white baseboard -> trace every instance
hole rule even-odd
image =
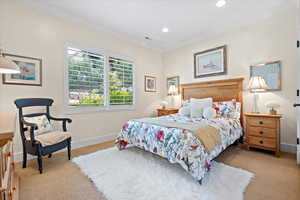
[[[291,144],[281,143],[280,149],[281,148],[280,150],[283,152],[296,153],[297,151],[297,146],[295,144]]]
[[[111,141],[117,138],[117,134],[115,133],[107,135],[95,137],[86,139],[85,140],[77,141],[72,142],[72,149],[77,149],[79,148],[93,145],[106,142]],[[23,158],[23,152],[17,152],[15,153],[14,154],[14,158],[15,162],[22,162]],[[31,159],[35,158],[35,157],[28,154],[27,156],[27,160],[31,160]],[[66,151],[66,149],[64,149],[56,152],[53,154]]]
[[[117,136],[117,134],[115,133],[107,135],[95,137],[84,140],[72,142],[72,149],[77,149],[79,148],[97,144],[106,142],[114,140]],[[291,144],[281,143],[281,151],[286,152],[292,153],[296,153],[297,151],[297,146],[293,144]],[[23,158],[23,153],[21,152],[18,152],[14,153],[14,158],[15,162],[21,162]],[[35,157],[28,154],[27,157],[28,160],[30,160],[34,158]],[[65,151],[67,150],[66,149],[59,151],[55,152],[57,153]]]

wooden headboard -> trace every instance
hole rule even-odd
[[[244,78],[237,78],[235,79],[231,79],[212,81],[203,82],[187,84],[183,84],[181,85],[181,89],[182,99],[185,100],[192,98],[205,98],[212,97],[214,102],[221,101],[228,101],[234,99],[239,102],[241,103],[241,123],[243,126],[243,82]]]

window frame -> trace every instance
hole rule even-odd
[[[76,44],[72,43],[66,43],[64,46],[64,96],[63,94],[64,100],[64,110],[66,114],[86,113],[89,112],[113,111],[124,110],[134,110],[136,102],[136,89],[135,85],[136,79],[135,74],[136,70],[135,69],[136,67],[134,59],[124,55],[113,53],[113,52],[95,48],[86,48]],[[75,48],[95,54],[99,54],[103,56],[105,61],[104,68],[104,106],[69,106],[69,84],[68,61],[68,50],[69,46]],[[133,96],[132,105],[110,105],[109,86],[110,88],[109,73],[109,58],[112,57],[132,62],[133,82],[132,89],[133,87]]]

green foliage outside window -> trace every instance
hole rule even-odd
[[[70,105],[79,106],[99,106],[104,105],[104,75],[104,60],[101,60],[100,57],[89,56],[85,54],[83,56],[79,57],[80,59],[72,57],[69,58],[69,90],[70,92],[69,97],[69,101]],[[110,94],[109,103],[112,105],[133,105],[133,92],[129,90],[129,86],[125,87],[124,86],[120,77],[117,72],[109,72],[109,96]],[[130,86],[132,89],[132,84]]]

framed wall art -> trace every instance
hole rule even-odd
[[[268,91],[276,91],[281,90],[281,61],[276,61],[272,62],[268,62],[254,65],[250,66],[250,80],[252,76],[259,76],[263,77],[267,84],[269,88]]]
[[[170,89],[172,85],[174,86],[177,91],[176,94],[180,94],[180,80],[179,76],[175,76],[173,77],[168,77],[167,80],[167,91],[171,90]],[[170,95],[170,94],[168,91],[168,95]]]
[[[25,85],[38,86],[42,86],[42,60],[37,58],[28,57],[9,54],[2,54],[6,57],[8,57],[19,66],[20,69],[20,73],[16,74],[3,74],[3,84]]]
[[[157,91],[156,86],[156,77],[150,76],[145,76],[145,92],[155,92]]]
[[[197,78],[207,77],[210,76],[223,75],[227,73],[227,54],[226,45],[211,49],[197,53],[194,54],[194,77]]]

